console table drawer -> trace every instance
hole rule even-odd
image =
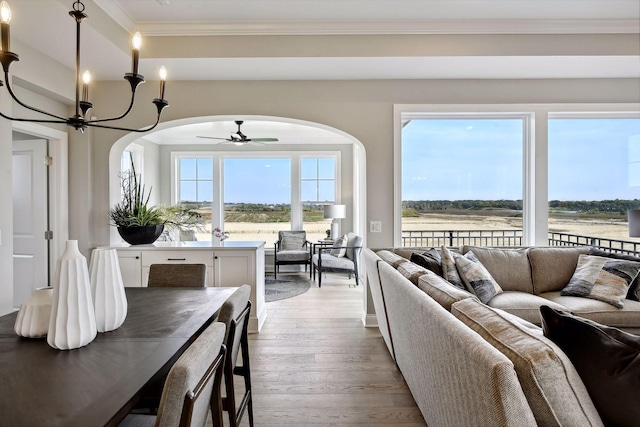
[[[153,264],[181,263],[190,264],[204,264],[207,266],[213,266],[213,254],[209,251],[188,251],[183,250],[179,251],[142,251],[142,267],[148,267]]]

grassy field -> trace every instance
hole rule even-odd
[[[408,215],[403,217],[403,230],[425,230],[429,231],[454,230],[522,230],[522,211],[498,209],[478,210],[459,210],[449,209],[445,212],[419,213],[414,211],[404,212]],[[552,211],[549,216],[549,231],[640,243],[640,238],[629,238],[626,217],[619,213],[604,214],[600,213],[589,214],[563,211]],[[268,246],[277,240],[278,231],[290,229],[290,211],[280,212],[272,210],[257,210],[249,212],[236,211],[225,211],[225,230],[231,233],[230,240],[253,240],[266,241]],[[304,228],[307,232],[309,240],[313,242],[326,237],[325,231],[329,228],[331,222],[323,219],[321,211],[304,211]],[[198,240],[210,240],[210,224],[205,232],[197,233]],[[210,219],[210,212],[205,214]]]

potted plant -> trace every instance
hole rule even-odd
[[[168,232],[170,240],[180,240],[180,237],[183,232],[190,231],[194,231],[205,232],[204,219],[200,213],[186,206],[180,205],[162,205],[158,207],[164,220],[165,228]],[[175,234],[175,236],[170,235]]]
[[[162,233],[164,229],[165,220],[161,209],[154,207],[149,207],[148,203],[151,191],[145,193],[145,188],[137,175],[134,167],[131,169],[121,174],[121,179],[122,201],[117,204],[110,210],[109,214],[112,221],[116,226],[121,237],[128,243],[133,245],[138,244],[146,244],[153,243]]]

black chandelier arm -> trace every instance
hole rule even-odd
[[[159,124],[160,118],[160,114],[158,114],[155,123],[146,128],[141,129],[137,129],[105,125],[96,124],[95,122],[87,122],[86,125],[88,127],[93,127],[107,129],[124,131],[128,132],[132,132],[143,133],[151,130],[155,128]]]
[[[89,124],[104,122],[120,120],[121,119],[128,115],[131,111],[134,105],[135,99],[135,92],[132,92],[131,100],[129,105],[126,111],[122,114],[121,115],[107,118],[101,119],[86,120],[86,123]]]
[[[62,117],[39,109],[34,107],[32,107],[19,100],[13,91],[11,86],[10,81],[9,75],[7,71],[4,72],[6,85],[7,90],[13,99],[21,106],[32,111],[55,118],[62,121],[62,123],[67,123],[67,118]],[[42,123],[61,123],[58,121],[37,121]],[[22,120],[25,121],[35,121],[37,120]],[[0,82],[0,86],[3,84]]]
[[[26,122],[47,123],[66,124],[68,123],[67,119],[54,120],[40,119],[35,119],[17,118],[9,116],[5,114],[0,111],[0,117],[13,121]]]

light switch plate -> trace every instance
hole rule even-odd
[[[381,231],[381,221],[370,221],[370,232],[375,233],[380,233]]]

